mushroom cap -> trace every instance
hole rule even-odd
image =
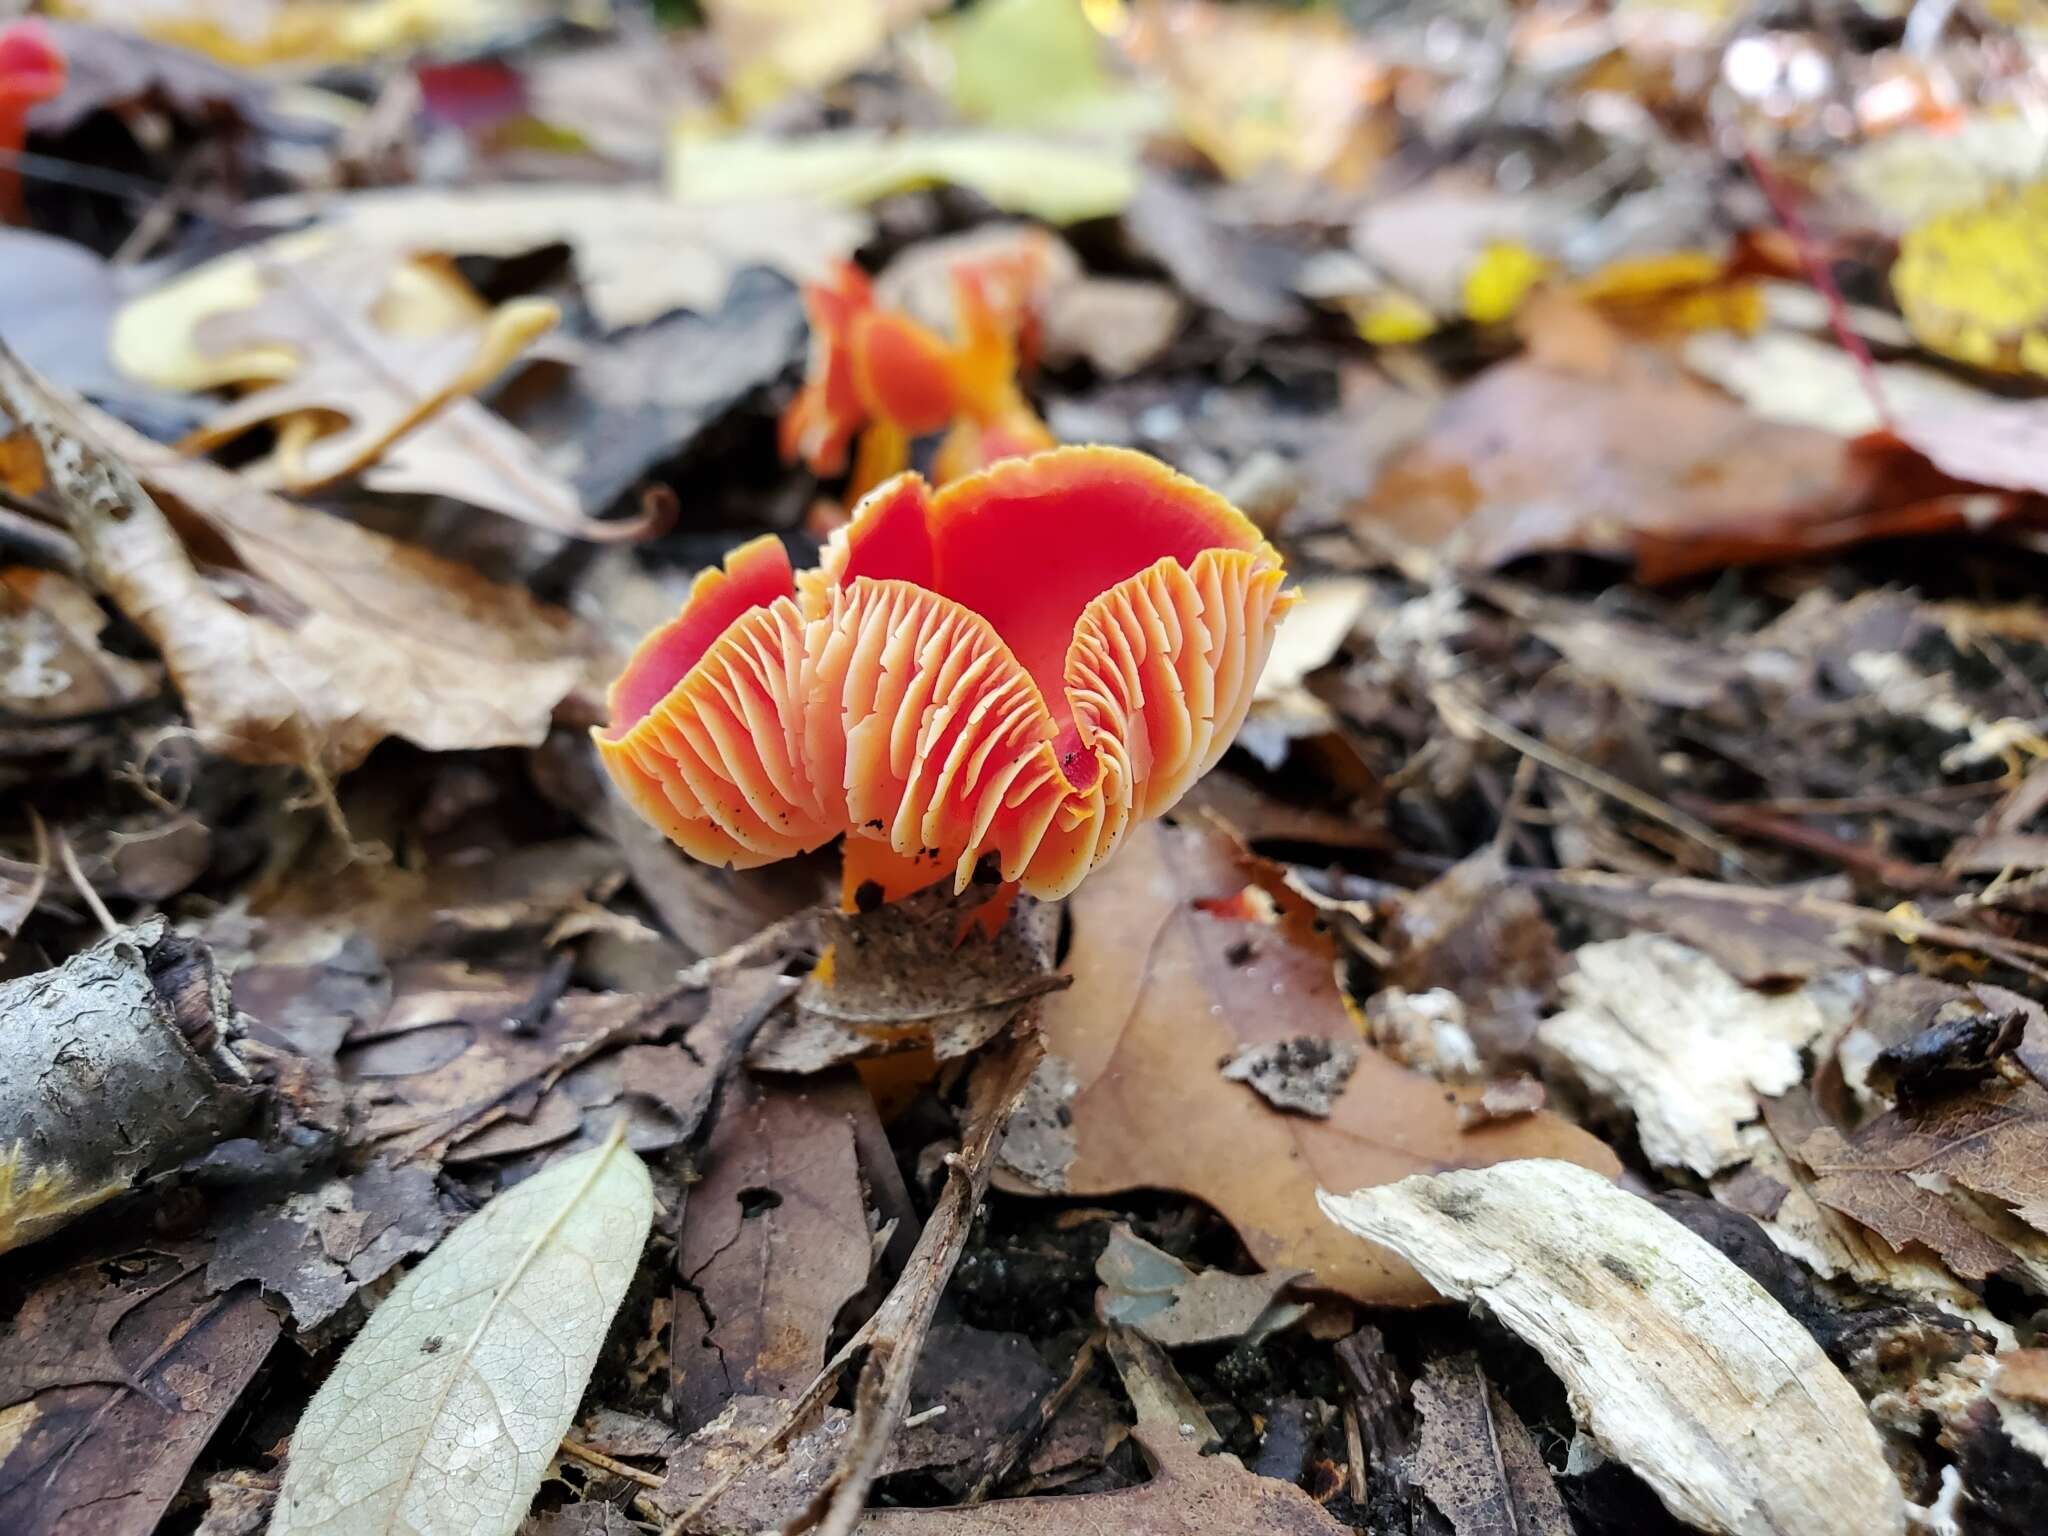
[[[700,578],[678,617],[643,643],[612,692],[613,724],[595,734],[601,757],[632,804],[695,858],[747,867],[806,851],[841,835],[878,840],[965,885],[983,854],[997,855],[1003,877],[1040,896],[1064,895],[1119,844],[1132,820],[1165,811],[1220,756],[1241,723],[1288,597],[1278,552],[1224,499],[1140,453],[1067,447],[1007,460],[935,491],[912,473],[877,487],[828,547],[818,570],[798,577],[758,539]]]
[[[65,86],[68,70],[66,59],[45,26],[31,18],[0,27],[0,105],[21,109],[58,96]]]
[[[840,261],[825,281],[803,285],[802,300],[809,326],[810,352],[804,383],[779,423],[779,449],[785,462],[803,461],[815,475],[834,475],[844,471],[852,439],[863,423],[865,414],[854,380],[852,334],[856,320],[873,307],[872,288],[864,273],[851,262]]]

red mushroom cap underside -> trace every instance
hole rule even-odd
[[[870,494],[827,551],[820,570],[797,578],[757,539],[700,579],[679,616],[644,642],[612,691],[613,725],[596,736],[606,767],[639,811],[696,858],[744,867],[801,853],[841,836],[877,838],[899,854],[950,866],[963,886],[984,853],[1034,895],[1064,895],[1119,844],[1132,820],[1165,811],[1222,753],[1242,721],[1287,598],[1278,553],[1222,498],[1140,453],[1096,447],[1057,449],[1001,463],[933,492],[917,475],[901,475]]]

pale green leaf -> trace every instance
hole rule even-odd
[[[680,134],[672,148],[670,191],[682,203],[705,204],[797,198],[857,206],[896,192],[948,182],[970,188],[1000,208],[1061,224],[1118,213],[1136,189],[1137,172],[1131,152],[1108,146],[970,130],[916,132],[890,136],[866,130],[847,129],[793,140],[750,134],[708,140]]]
[[[604,1338],[637,1266],[652,1219],[653,1195],[645,1165],[620,1141],[559,1163],[496,1197],[434,1250],[372,1315],[302,1416],[295,1434],[269,1536],[508,1536],[521,1522],[582,1396]]]

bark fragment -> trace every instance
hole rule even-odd
[[[34,1241],[91,1208],[206,1149],[235,1130],[248,1117],[260,1094],[228,1043],[236,1031],[225,985],[204,946],[171,933],[161,917],[122,931],[54,969],[0,984],[0,1252]]]
[[[1348,1197],[1321,1196],[1324,1211],[1348,1231],[1395,1249],[1445,1295],[1484,1303],[1502,1323],[1535,1347],[1564,1381],[1579,1419],[1603,1449],[1639,1472],[1677,1517],[1725,1536],[1875,1536],[1904,1530],[1903,1500],[1860,1398],[1811,1337],[1748,1275],[1655,1206],[1582,1169],[1555,1160],[1526,1160],[1485,1169],[1410,1178]]]

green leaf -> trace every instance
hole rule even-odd
[[[947,182],[971,188],[1001,208],[1061,224],[1118,213],[1136,191],[1136,167],[1130,152],[1112,147],[971,130],[916,132],[891,137],[871,131],[850,129],[791,140],[751,134],[705,140],[680,135],[674,144],[669,176],[671,193],[684,203],[720,203],[796,197],[858,206],[896,192]]]
[[[608,1328],[634,1274],[653,1216],[652,1184],[641,1160],[617,1138],[600,1148],[569,1158],[499,1195],[455,1231],[401,1282],[358,1335],[306,1410],[295,1433],[269,1536],[508,1536],[520,1524],[582,1396]]]

